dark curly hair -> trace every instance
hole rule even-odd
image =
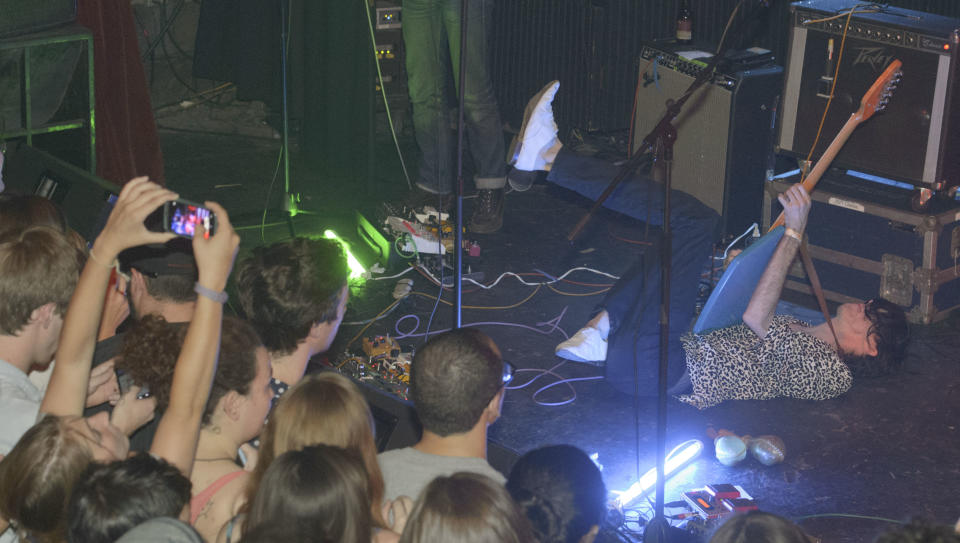
[[[864,355],[857,355],[841,352],[841,357],[850,369],[852,374],[857,377],[873,377],[891,374],[900,369],[909,338],[909,329],[904,310],[899,306],[883,298],[878,298],[865,303],[865,315],[872,324],[868,330],[868,336],[873,335],[875,339],[878,353],[874,356]]]
[[[116,363],[117,368],[130,374],[136,384],[148,386],[151,394],[156,398],[158,413],[164,412],[169,403],[169,398],[175,365],[187,331],[187,323],[169,323],[159,316],[147,316],[125,335],[124,342]],[[204,425],[208,424],[221,398],[232,390],[246,396],[257,371],[256,349],[263,345],[256,331],[246,322],[233,317],[224,317],[221,335],[221,345],[216,372],[202,421]]]
[[[260,334],[267,350],[282,355],[292,353],[307,335],[314,324],[336,320],[344,286],[348,283],[348,270],[344,250],[338,241],[327,239],[294,238],[290,240],[254,249],[253,254],[238,265],[236,282],[239,301],[246,317]]]

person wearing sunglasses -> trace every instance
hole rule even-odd
[[[437,335],[417,351],[411,365],[410,396],[423,427],[422,438],[414,446],[381,453],[378,457],[385,484],[384,499],[393,500],[400,496],[416,498],[424,487],[437,477],[465,471],[485,475],[503,485],[505,477],[490,466],[486,459],[488,427],[500,417],[506,384],[512,379],[514,370],[511,364],[503,360],[500,351],[490,338],[478,330],[467,328],[454,330]]]
[[[784,211],[786,230],[751,297],[743,316],[743,324],[719,329],[702,335],[690,334],[682,338],[692,390],[691,394],[680,396],[679,400],[700,408],[709,407],[729,399],[767,399],[779,397],[824,400],[841,395],[850,388],[854,376],[888,374],[899,366],[909,337],[905,314],[902,308],[882,298],[863,303],[840,304],[831,324],[812,325],[786,315],[776,315],[775,311],[789,267],[797,254],[811,206],[810,195],[797,183],[778,197]]]

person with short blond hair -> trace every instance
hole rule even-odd
[[[57,348],[65,311],[78,280],[80,267],[75,247],[65,235],[50,227],[37,226],[18,231],[9,231],[0,237],[0,413],[0,454],[7,454],[20,437],[36,422],[43,394],[27,377],[30,372],[49,365]]]

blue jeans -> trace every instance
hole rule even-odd
[[[632,175],[623,181],[607,202],[607,207],[645,221],[652,227],[651,237],[653,242],[608,293],[600,307],[609,313],[610,331],[606,363],[606,379],[616,389],[629,394],[634,394],[634,356],[638,358],[640,396],[654,396],[657,391],[660,328],[659,323],[661,258],[660,253],[661,228],[663,224],[663,190],[661,185],[637,175]],[[690,330],[695,311],[700,275],[709,260],[719,221],[718,213],[688,194],[673,189],[671,193],[671,221],[672,239],[670,317],[668,348],[668,386],[674,385],[686,370],[685,357],[679,337]],[[595,199],[620,169],[616,165],[591,157],[583,157],[561,150],[547,179]]]
[[[445,194],[452,191],[456,173],[455,162],[456,136],[451,128],[456,116],[452,115],[447,83],[452,78],[455,88],[459,91],[460,31],[461,0],[403,0],[402,29],[405,48],[409,94],[413,109],[413,120],[416,138],[421,154],[417,186],[429,192]],[[499,189],[505,185],[505,151],[501,118],[490,77],[488,38],[492,23],[493,0],[469,0],[468,4],[467,47],[464,98],[466,137],[476,170],[475,183],[478,189]]]

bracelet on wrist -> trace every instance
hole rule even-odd
[[[109,264],[98,258],[94,252],[92,247],[88,252],[88,254],[93,261],[102,266],[108,269],[115,269],[118,265],[118,260],[115,258],[112,263]]]
[[[784,235],[792,238],[798,241],[798,242],[802,242],[802,236],[798,231],[794,229],[789,227],[785,227]]]
[[[194,291],[198,294],[218,303],[223,304],[228,300],[228,294],[224,291],[215,291],[201,285],[197,282],[194,287]]]

